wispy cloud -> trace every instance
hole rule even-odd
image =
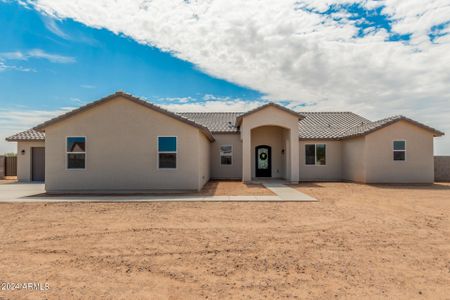
[[[44,15],[43,14],[42,19],[46,28],[54,34],[61,38],[68,40],[70,40],[70,36],[61,29],[57,24],[58,20],[48,16]]]
[[[41,49],[34,49],[24,52],[21,51],[5,52],[0,53],[0,59],[5,60],[20,60],[25,61],[33,58],[38,59],[44,59],[49,61],[53,63],[67,64],[76,62],[76,59],[74,57],[55,54],[49,53]]]
[[[36,70],[31,68],[28,68],[20,66],[11,65],[5,64],[0,58],[0,72],[7,71],[11,71],[28,72],[36,72]]]
[[[88,84],[84,84],[80,85],[81,88],[88,89],[92,89],[96,88],[96,86]]]
[[[158,102],[161,103],[179,103],[183,104],[196,101],[196,99],[192,97],[164,97],[162,98],[158,98]]]
[[[27,58],[28,57],[21,52],[19,51],[15,51],[13,52],[6,52],[0,53],[0,58],[2,58],[6,60],[26,60]]]
[[[36,58],[46,59],[47,60],[54,63],[59,63],[63,64],[72,63],[76,62],[76,59],[74,57],[66,56],[55,54],[48,53],[40,49],[33,49],[28,52],[29,57]]]
[[[69,98],[70,101],[78,104],[80,104],[84,102],[80,99],[76,97],[73,97]]]

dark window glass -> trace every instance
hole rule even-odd
[[[232,163],[232,157],[230,156],[221,156],[221,164],[224,165],[231,165]]]
[[[67,152],[85,152],[85,137],[68,137],[67,140]]]
[[[75,153],[77,154],[67,154],[68,168],[69,169],[84,169],[85,167],[85,154],[81,154]]]
[[[305,164],[308,165],[315,165],[315,145],[305,145]]]
[[[326,163],[326,145],[324,144],[320,144],[316,145],[316,159],[317,159],[316,163],[319,165],[325,165]]]
[[[176,153],[159,153],[159,168],[176,168]]]
[[[394,161],[405,161],[405,151],[394,151]]]
[[[394,150],[406,150],[406,145],[405,141],[394,141],[393,144]]]
[[[232,153],[232,146],[230,145],[224,145],[220,147],[220,154],[223,155],[228,155],[226,154],[231,155]]]
[[[176,137],[159,137],[158,140],[158,151],[161,152],[175,152],[177,151],[176,146]]]

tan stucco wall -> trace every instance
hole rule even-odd
[[[17,142],[17,175],[18,181],[23,182],[27,182],[31,181],[31,153],[32,155],[31,147],[45,147],[45,142],[29,142],[23,141],[21,142]],[[25,154],[22,156],[22,150],[25,150]]]
[[[252,130],[251,140],[252,158],[251,162],[252,178],[256,177],[255,174],[255,148],[260,145],[267,145],[271,147],[271,152],[272,160],[271,158],[272,168],[272,178],[286,178],[285,168],[286,170],[285,161],[286,151],[283,155],[281,150],[286,148],[284,131],[288,131],[280,127],[268,126],[262,126],[264,127],[259,127]]]
[[[434,179],[433,142],[433,136],[430,132],[404,121],[400,121],[380,130],[374,132],[366,136],[366,182],[371,183],[432,183]],[[406,161],[393,161],[392,144],[394,140],[406,140]]]
[[[196,128],[175,119],[132,102],[119,96],[118,98],[71,117],[63,121],[49,126],[46,130],[46,189],[50,192],[64,191],[115,190],[135,190],[162,189],[195,190],[199,188],[199,181],[203,176],[208,177],[204,170],[206,165],[199,161],[200,153],[204,155],[210,150],[202,140],[207,138]],[[66,170],[66,136],[87,136],[86,170]],[[157,168],[157,136],[177,136],[177,169],[172,170],[161,170]]]
[[[288,139],[287,143],[289,147],[286,150],[286,161],[290,168],[286,168],[287,171],[286,178],[292,182],[298,182],[299,178],[299,157],[298,128],[298,117],[284,111],[271,106],[265,108],[244,117],[240,128],[241,134],[241,139],[243,144],[242,149],[242,153],[243,157],[242,162],[242,175],[243,181],[251,181],[254,173],[253,163],[254,159],[254,151],[252,139],[252,133],[253,129],[264,126],[277,126],[288,130]],[[278,174],[274,172],[273,175]]]
[[[300,155],[300,181],[337,181],[342,180],[342,142],[338,141],[309,140],[308,140],[301,140],[299,149]],[[305,144],[326,144],[326,165],[306,165],[305,160]]]
[[[199,170],[198,177],[198,191],[209,181],[210,177],[210,142],[199,130],[197,134],[198,144],[198,159],[197,157]]]
[[[214,134],[215,142],[210,144],[210,152],[211,158],[210,162],[211,170],[211,178],[216,179],[242,179],[242,142],[239,134],[229,134]],[[220,145],[232,145],[233,149],[232,160],[232,165],[220,165]]]
[[[359,137],[342,141],[341,147],[342,155],[342,179],[347,181],[364,182],[365,180],[365,166],[366,162],[365,151],[365,137]]]

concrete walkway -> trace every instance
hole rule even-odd
[[[316,201],[315,199],[282,184],[278,183],[272,183],[268,182],[264,184],[268,189],[273,191],[277,195],[269,196],[211,196],[189,195],[128,195],[81,195],[59,196],[51,196],[45,195],[44,184],[26,184],[22,183],[0,184],[0,203],[26,203],[59,202],[199,202],[203,201],[208,202],[275,202],[296,201],[300,202],[305,201]]]
[[[261,183],[266,187],[266,188],[270,190],[274,193],[283,201],[306,201],[304,202],[312,201],[316,201],[318,200],[314,198],[284,184],[279,182],[274,182],[269,181]]]

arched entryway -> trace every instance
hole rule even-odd
[[[269,152],[267,148],[256,148],[262,146],[270,146],[270,174],[266,169],[262,175],[271,178],[276,178],[288,180],[292,182],[298,182],[299,174],[299,141],[298,120],[302,118],[300,114],[275,104],[269,103],[259,108],[242,115],[238,118],[236,123],[240,130],[242,143],[242,178],[244,182],[249,182],[261,175],[260,171],[256,174],[258,161],[256,156],[262,152]],[[263,164],[269,163],[269,161],[262,161]],[[263,151],[258,152],[261,149],[267,149]]]

